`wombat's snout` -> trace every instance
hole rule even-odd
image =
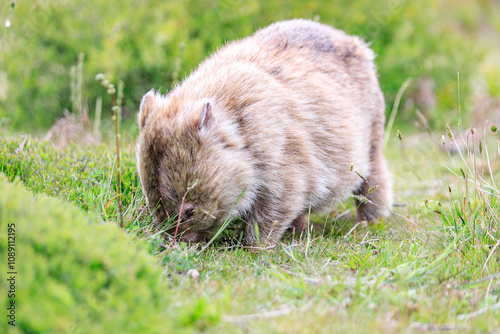
[[[204,241],[209,236],[205,233],[193,232],[187,231],[180,236],[180,240],[189,243],[198,243]]]
[[[200,227],[198,224],[202,223],[202,219],[205,215],[199,210],[197,210],[197,206],[190,202],[188,202],[183,204],[179,212],[180,217],[180,221],[177,227],[177,219],[175,219],[173,224],[167,229],[167,233],[173,235],[176,233],[176,229],[180,240],[189,243],[197,243],[206,240],[209,235],[205,230],[200,231]]]

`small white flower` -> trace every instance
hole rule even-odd
[[[8,28],[11,26],[11,23],[9,19],[8,18],[5,22],[5,27]]]

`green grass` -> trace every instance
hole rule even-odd
[[[321,215],[313,215],[314,230],[301,236],[288,233],[276,248],[264,250],[245,249],[227,241],[232,235],[231,227],[209,247],[203,250],[199,245],[178,244],[166,252],[169,242],[151,227],[151,218],[145,208],[135,168],[133,145],[123,150],[122,191],[124,198],[126,232],[147,241],[150,253],[157,257],[164,271],[166,312],[175,315],[175,326],[179,329],[212,332],[391,332],[440,329],[455,332],[492,332],[500,327],[500,220],[500,203],[498,187],[500,155],[497,134],[487,134],[480,153],[478,149],[463,156],[449,154],[440,147],[440,135],[404,135],[401,142],[393,134],[386,152],[394,175],[396,208],[393,217],[372,226],[353,228],[353,222],[349,220],[332,221]],[[75,204],[88,213],[115,224],[116,215],[113,154],[104,147],[84,149],[73,146],[62,152],[48,145],[28,138],[2,140],[0,147],[0,168],[10,180],[18,177],[34,194],[47,194]],[[347,199],[334,209],[334,215],[347,209],[353,211],[352,199]],[[187,272],[195,268],[200,274],[197,279]],[[494,176],[489,173],[488,160]]]

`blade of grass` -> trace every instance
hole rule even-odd
[[[221,233],[226,229],[230,222],[232,217],[232,214],[236,206],[241,199],[244,194],[246,190],[246,186],[239,196],[228,216],[217,232],[211,239],[208,243],[204,245],[198,254],[200,254],[206,250]]]

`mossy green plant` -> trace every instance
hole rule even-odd
[[[168,296],[164,293],[165,283],[161,277],[162,270],[156,259],[147,252],[145,245],[122,232],[116,224],[104,223],[95,217],[85,215],[81,210],[60,200],[41,196],[34,198],[32,194],[25,190],[20,182],[9,183],[4,174],[0,175],[0,240],[7,240],[7,225],[14,224],[16,240],[15,244],[16,254],[15,270],[17,274],[15,300],[17,307],[16,331],[20,332],[39,333],[57,332],[84,333],[166,332],[172,323],[166,312]],[[1,305],[7,305],[7,281],[2,279]],[[0,245],[0,257],[7,258],[7,243],[3,241]],[[6,332],[8,324],[2,320],[2,332]]]

